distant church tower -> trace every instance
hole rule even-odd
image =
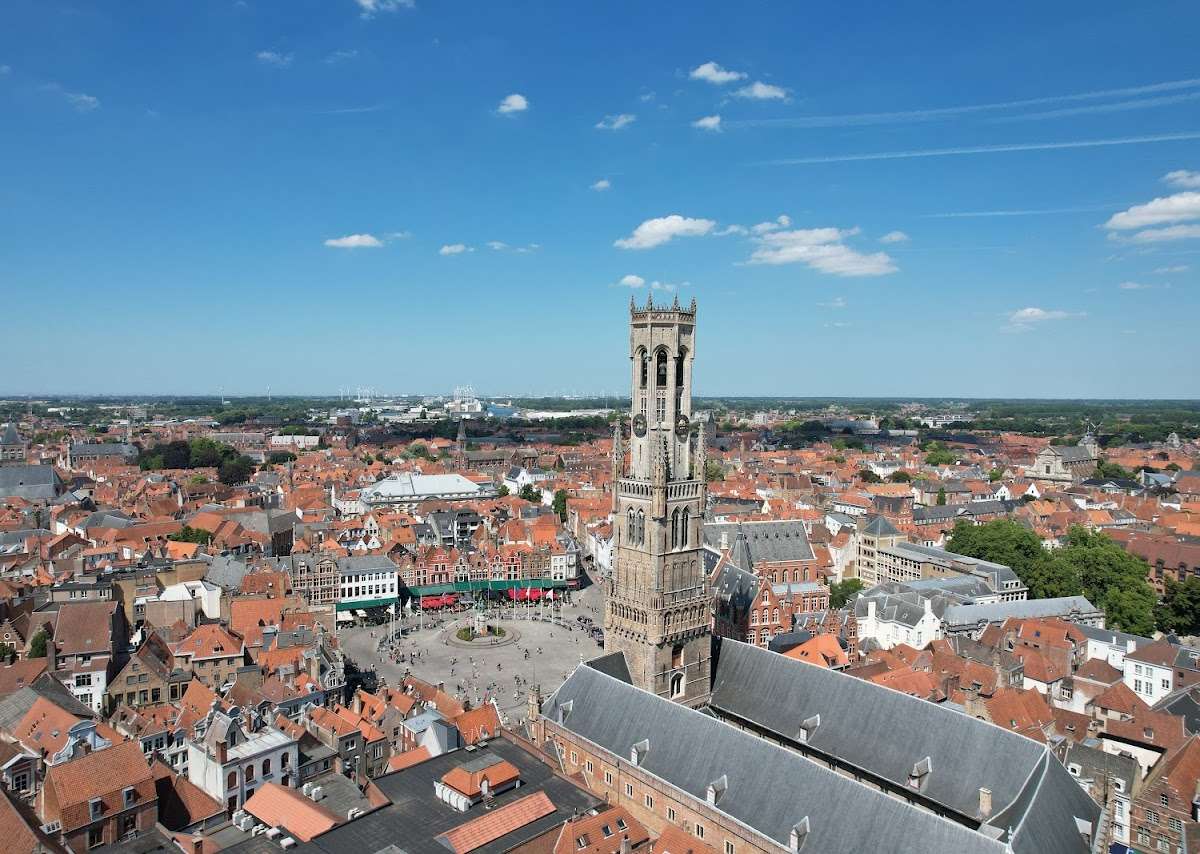
[[[614,433],[613,466],[613,505],[617,545],[612,578],[606,583],[605,650],[623,653],[635,686],[691,706],[705,702],[710,692],[710,600],[702,556],[701,528],[706,496],[703,426],[694,431],[691,403],[696,303],[683,310],[676,300],[670,308],[656,308],[650,298],[643,309],[631,302],[630,331],[632,414],[628,468],[619,424]]]

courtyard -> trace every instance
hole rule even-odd
[[[407,673],[434,684],[443,683],[445,691],[474,706],[494,698],[506,725],[515,725],[524,718],[528,689],[539,684],[544,695],[555,689],[580,662],[602,654],[602,649],[577,618],[586,617],[599,626],[603,621],[603,594],[601,585],[592,584],[571,593],[571,602],[507,604],[487,610],[487,623],[504,629],[504,637],[465,643],[456,637],[460,629],[474,625],[474,611],[398,614],[393,627],[397,636],[391,648],[388,643],[388,625],[341,628],[338,634],[346,655],[364,670],[372,670],[390,686],[397,686]]]

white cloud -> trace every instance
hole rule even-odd
[[[1200,238],[1200,225],[1175,225],[1169,227],[1139,231],[1127,239],[1128,242],[1141,244],[1173,241],[1176,240]],[[1118,237],[1114,233],[1109,237]]]
[[[1113,215],[1105,224],[1106,228],[1116,230],[1140,229],[1145,227],[1200,218],[1200,192],[1182,192],[1169,196],[1156,198],[1149,202],[1131,207],[1125,211]]]
[[[895,230],[885,234],[879,238],[879,242],[886,244],[895,244],[907,242],[911,239],[904,231]]]
[[[791,219],[786,215],[780,215],[776,220],[759,223],[751,227],[750,230],[753,234],[758,235],[764,234],[786,228],[791,226]]]
[[[285,68],[291,65],[294,57],[292,53],[282,53],[270,50],[263,50],[256,53],[256,58],[261,64],[279,68]]]
[[[1185,170],[1175,170],[1165,175],[1162,180],[1169,185],[1174,187],[1186,189],[1200,189],[1200,172]]]
[[[497,112],[503,115],[509,115],[522,112],[528,109],[529,105],[527,98],[520,94],[514,93],[505,97],[497,108]]]
[[[618,285],[633,288],[639,288],[645,285],[645,279],[635,274],[628,274],[619,279]]]
[[[838,296],[827,302],[823,302],[816,304],[820,307],[832,309],[841,309],[847,306],[846,300],[842,297]]]
[[[611,188],[611,182],[608,178],[598,180],[589,186],[591,190],[599,192],[605,191]]]
[[[506,243],[499,241],[488,241],[486,244],[488,247],[496,251],[500,251],[508,248],[508,245]]]
[[[455,255],[467,252],[474,252],[473,248],[461,243],[443,245],[439,250],[439,254],[443,256],[448,256]]]
[[[71,105],[79,112],[89,112],[99,108],[100,102],[98,98],[87,94],[66,92],[64,96]]]
[[[889,256],[882,252],[867,254],[861,253],[846,245],[843,241],[859,233],[859,228],[843,229],[829,227],[770,232],[754,239],[757,245],[748,263],[774,265],[802,263],[818,271],[835,275],[851,277],[884,275],[895,272],[897,268]]]
[[[1191,268],[1187,265],[1174,265],[1156,268],[1153,272],[1158,275],[1166,275],[1184,273],[1188,272]]]
[[[689,77],[694,80],[702,80],[717,85],[722,85],[744,79],[748,76],[744,73],[727,70],[712,60],[697,67],[690,72]]]
[[[739,224],[731,224],[718,231],[714,232],[714,236],[742,235],[743,236],[749,234],[749,230],[745,227]]]
[[[624,114],[606,115],[595,125],[595,129],[608,130],[619,130],[631,124],[637,120],[635,114],[622,113]]]
[[[377,248],[384,245],[378,238],[370,234],[364,233],[362,234],[353,234],[337,238],[326,239],[323,244],[328,247],[348,249],[365,248]]]
[[[354,0],[361,10],[361,17],[370,18],[379,12],[394,12],[401,9],[411,10],[417,6],[415,0]]]
[[[0,76],[7,75],[11,72],[11,66],[4,64],[6,65],[0,65]]]
[[[827,328],[845,328],[851,325],[849,322],[841,321],[834,321],[823,324]]]
[[[717,132],[721,131],[721,125],[722,119],[719,114],[699,118],[691,123],[692,127],[709,131]]]
[[[781,87],[756,81],[751,84],[737,90],[732,94],[738,97],[755,100],[787,100],[787,90]]]
[[[327,64],[337,64],[343,62],[352,60],[358,57],[359,53],[357,49],[343,49],[341,50],[336,50],[325,57],[324,62]]]
[[[644,103],[648,103],[654,101],[656,96],[655,92],[650,91],[639,95],[639,100]]]
[[[1062,320],[1074,317],[1081,317],[1084,313],[1074,313],[1061,310],[1049,310],[1038,307],[1027,307],[1012,312],[1008,317],[1006,326],[1002,327],[1002,331],[1017,333],[1030,331],[1035,325],[1047,322]]]
[[[616,240],[614,244],[617,248],[630,249],[649,249],[666,243],[676,237],[701,236],[710,233],[716,224],[713,220],[686,217],[676,214],[647,220],[639,225],[629,237]]]
[[[385,236],[389,240],[402,240],[412,238],[412,232],[405,230],[399,231],[389,233]]]
[[[673,292],[677,291],[681,287],[685,287],[689,285],[689,282],[685,281],[678,284],[662,282],[655,280],[650,285],[651,289],[660,291]]]
[[[1118,288],[1122,290],[1145,290],[1153,288],[1153,285],[1146,284],[1130,281],[1119,283]]]

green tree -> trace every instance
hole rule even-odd
[[[567,507],[568,495],[566,490],[560,489],[555,491],[553,499],[553,507],[554,511],[563,523],[567,520]]]
[[[866,586],[860,578],[848,578],[840,582],[835,582],[830,585],[830,604],[832,608],[842,608]]]
[[[225,462],[219,467],[218,476],[221,483],[230,486],[238,485],[247,482],[254,470],[254,464],[246,455],[240,455]]]
[[[933,466],[949,465],[955,463],[957,458],[951,451],[947,449],[938,442],[932,442],[927,450],[925,460],[926,464]]]
[[[525,484],[518,493],[518,497],[531,503],[541,503],[542,499],[542,491],[531,484]]]
[[[882,482],[882,478],[872,470],[868,469],[861,469],[857,474],[860,479],[866,483],[871,483],[873,484]]]
[[[1106,534],[1075,526],[1070,529],[1065,545],[1054,553],[1051,559],[1056,571],[1064,576],[1076,578],[1083,595],[1105,611],[1108,626],[1135,634],[1147,635],[1153,632],[1156,595],[1147,580],[1150,567],[1143,559],[1126,551]]]
[[[893,483],[910,483],[912,479],[911,475],[906,471],[901,469],[894,472],[889,475],[888,480]]]
[[[1162,601],[1156,611],[1156,626],[1163,631],[1192,635],[1200,633],[1200,578],[1189,576],[1181,583],[1168,575],[1165,579],[1165,591]]]
[[[936,497],[936,506],[945,506],[947,502],[947,496],[944,487],[939,487]]]
[[[506,485],[502,484],[498,487],[497,493],[498,497],[507,497],[510,493],[509,489]]]
[[[704,478],[706,482],[724,481],[724,468],[720,462],[716,460],[710,459],[705,462]]]
[[[174,541],[181,542],[194,543],[202,545],[208,545],[211,541],[212,537],[212,533],[202,528],[195,528],[185,525],[179,531],[168,535],[167,539]]]
[[[44,629],[40,629],[33,637],[30,642],[29,655],[30,658],[45,658],[47,654],[47,649],[49,640],[49,636]]]
[[[1081,592],[1079,580],[1071,575],[1068,567],[1054,566],[1036,534],[1013,520],[1003,519],[977,526],[965,521],[957,522],[946,547],[949,551],[1010,566],[1029,589],[1031,599],[1074,595]]]
[[[269,456],[267,462],[273,465],[278,465],[287,463],[298,459],[294,453],[287,451],[274,451]]]
[[[989,473],[989,482],[997,482],[1003,479],[1004,475],[1004,469],[1000,468],[993,468]]]
[[[1134,474],[1118,464],[1111,462],[1106,458],[1101,458],[1097,464],[1093,477],[1100,478],[1125,479],[1134,479]]]

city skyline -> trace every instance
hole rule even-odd
[[[131,10],[49,2],[0,12],[0,107],[9,119],[0,155],[21,167],[5,178],[0,278],[10,319],[2,394],[280,394],[334,393],[345,385],[448,390],[465,380],[500,395],[620,390],[627,300],[699,301],[698,396],[1181,399],[1200,397],[1200,372],[1162,370],[1161,354],[1175,348],[1173,319],[1196,313],[1200,242],[1200,83],[1187,36],[1200,13],[1186,4],[1073,11],[1022,4],[997,21],[971,10],[704,8],[686,17],[621,5],[603,11],[523,6],[495,9],[344,0]]]

